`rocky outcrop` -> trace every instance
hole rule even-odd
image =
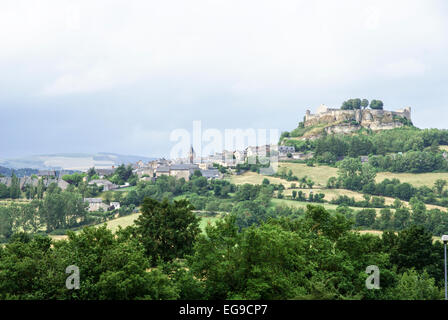
[[[405,119],[411,122],[411,109],[408,107],[398,111],[376,110],[366,109],[350,110],[331,109],[322,104],[318,109],[316,114],[311,114],[309,110],[307,110],[304,123],[305,127],[316,126],[324,126],[324,130],[330,133],[347,133],[352,132],[362,127],[370,129],[375,131],[380,130],[391,129],[403,126],[405,121],[402,120]]]

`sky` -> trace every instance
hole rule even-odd
[[[1,0],[0,5],[0,158],[12,158],[35,154],[108,152],[156,157],[167,156],[175,143],[169,139],[175,129],[193,130],[193,121],[201,121],[202,129],[264,128],[290,132],[302,119],[307,109],[315,110],[320,104],[338,108],[348,98],[382,99],[387,110],[396,110],[410,105],[414,124],[421,128],[448,128],[448,58],[448,5],[446,1],[416,0],[375,1],[225,0],[167,0],[163,1],[113,0],[52,0]]]

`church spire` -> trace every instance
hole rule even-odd
[[[189,158],[190,164],[193,164],[194,163],[195,153],[192,145],[191,145],[189,153]]]

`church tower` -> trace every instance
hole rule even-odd
[[[195,157],[195,153],[193,147],[194,146],[191,146],[189,152],[189,160],[190,164],[193,164],[194,162]]]

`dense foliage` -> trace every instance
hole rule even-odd
[[[381,171],[404,172],[418,173],[421,172],[444,171],[448,171],[448,165],[443,152],[439,150],[439,145],[448,145],[448,130],[429,129],[421,130],[414,127],[405,127],[395,129],[376,132],[371,132],[364,130],[358,134],[350,135],[325,135],[314,140],[296,140],[288,139],[283,135],[285,145],[290,145],[295,147],[296,151],[301,152],[314,152],[314,161],[321,163],[333,165],[344,157],[349,157],[370,156],[369,160],[375,168]]]
[[[145,245],[147,229],[158,224],[159,217],[147,214],[147,223],[121,230],[114,234],[105,228],[85,228],[80,234],[70,233],[68,240],[54,241],[47,237],[39,236],[32,237],[23,233],[15,234],[5,246],[0,248],[0,298],[7,299],[441,299],[443,282],[443,248],[441,242],[433,242],[431,236],[423,227],[412,226],[396,234],[387,231],[382,237],[351,232],[352,223],[341,214],[331,214],[321,207],[309,206],[305,213],[298,216],[276,218],[260,224],[240,229],[236,223],[236,217],[231,214],[206,229],[206,234],[195,237],[195,241],[190,243],[172,242],[170,255],[163,261],[156,262],[151,258],[158,255],[159,248]],[[367,276],[366,267],[370,265],[377,265],[380,271],[380,290],[367,290],[365,283]],[[72,264],[80,268],[80,289],[69,290],[64,286],[67,278],[66,268]],[[175,202],[170,204],[170,210],[179,210],[179,217],[190,215],[185,203]],[[168,205],[144,200],[151,209]],[[178,216],[169,214],[165,223],[177,223]],[[185,260],[179,259],[186,251],[179,248],[188,246],[190,253]],[[186,220],[178,226],[189,226],[192,222]],[[367,215],[358,221],[370,220]],[[155,232],[148,238],[156,239]]]

